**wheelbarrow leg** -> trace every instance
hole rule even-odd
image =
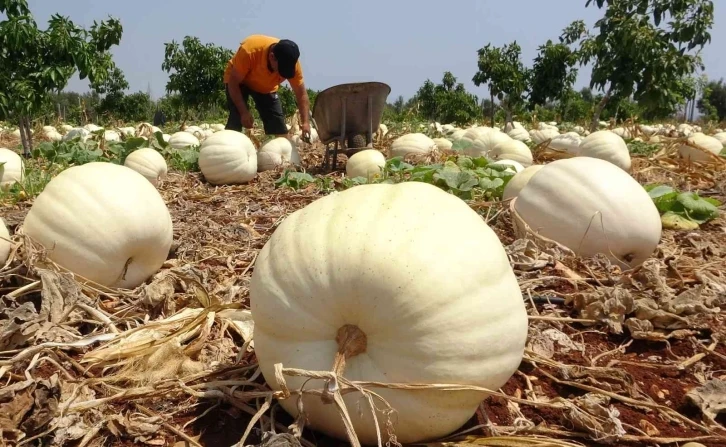
[[[343,144],[346,138],[346,105],[347,105],[345,96],[342,99],[342,112],[341,123],[340,136],[338,141],[336,144],[336,149],[334,154],[333,167],[334,171],[337,167],[337,162],[338,148],[339,146],[342,150]]]
[[[373,97],[369,93],[368,97],[368,101],[367,105],[368,109],[368,126],[366,146],[369,147],[373,147],[373,130],[372,126],[373,110],[373,103],[372,105]]]
[[[325,147],[325,151],[323,165],[323,170],[326,171],[329,167],[329,163],[330,153],[331,149],[330,144],[326,144]]]

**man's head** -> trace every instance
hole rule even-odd
[[[295,74],[295,67],[300,54],[299,49],[296,43],[290,40],[282,39],[273,46],[271,53],[271,62],[274,69],[275,67],[281,76],[287,79],[293,78]]]

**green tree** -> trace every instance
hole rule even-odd
[[[474,85],[488,84],[493,105],[495,95],[506,112],[506,123],[512,122],[512,117],[515,110],[524,104],[524,95],[528,90],[530,71],[524,67],[520,59],[521,49],[516,41],[501,48],[493,47],[489,44],[478,50],[478,71],[473,78]],[[491,125],[494,126],[494,106],[491,110]]]
[[[476,95],[467,92],[463,83],[457,82],[457,78],[450,72],[446,71],[443,76],[442,82],[434,87],[433,92],[433,114],[431,119],[448,124],[465,125],[480,117],[479,101]]]
[[[606,5],[604,16],[596,22],[597,33],[584,35],[578,55],[581,64],[593,63],[590,88],[596,87],[605,92],[592,116],[591,131],[596,129],[602,111],[612,98],[621,99],[633,97],[643,108],[653,110],[674,109],[684,98],[688,91],[681,79],[694,72],[697,67],[702,66],[699,53],[691,54],[692,50],[701,48],[711,40],[709,30],[713,23],[713,1],[706,0],[587,0],[585,7],[595,4],[601,9]],[[580,27],[583,21],[576,21],[572,26]]]
[[[0,23],[0,110],[2,114],[18,122],[25,156],[29,157],[32,151],[31,128],[31,118],[47,104],[53,92],[59,92],[66,86],[70,78],[78,71],[80,79],[89,79],[91,83],[101,83],[113,66],[109,49],[120,42],[123,30],[120,22],[113,18],[92,25],[89,30],[77,26],[68,18],[55,14],[50,17],[47,30],[39,30],[26,0],[0,0],[0,11],[8,18]]]
[[[124,91],[128,89],[129,85],[125,78],[122,70],[113,63],[113,68],[109,70],[109,75],[101,82],[96,82],[91,85],[92,91],[103,96],[96,108],[97,113],[108,118],[118,111],[124,98]]]
[[[578,71],[575,67],[578,60],[578,54],[570,46],[586,32],[583,22],[575,22],[564,30],[559,39],[559,43],[554,43],[550,40],[538,48],[539,52],[535,59],[531,72],[530,83],[529,107],[532,111],[537,104],[543,106],[549,101],[559,100],[564,109],[569,99],[574,97],[572,88],[577,78]]]
[[[720,122],[726,120],[726,85],[723,79],[718,80],[720,81],[711,81],[707,83],[703,89],[703,93],[701,98],[698,102],[698,108],[701,113],[706,115],[707,119]]]
[[[165,56],[161,67],[165,72],[170,73],[166,88],[167,93],[178,92],[180,104],[186,113],[191,109],[198,109],[226,104],[225,88],[223,80],[224,71],[228,62],[234,55],[233,51],[211,43],[203,44],[198,37],[185,36],[181,46],[174,40],[170,43],[165,43]]]

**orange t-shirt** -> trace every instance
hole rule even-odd
[[[231,70],[237,70],[242,79],[242,83],[254,91],[261,93],[271,93],[277,91],[279,86],[285,79],[277,73],[271,71],[268,66],[268,58],[269,48],[273,43],[277,43],[281,39],[263,35],[251,35],[241,42],[239,49],[228,63],[224,73],[224,84],[229,83]],[[295,76],[287,81],[292,85],[303,85],[303,75],[299,59],[295,69]]]

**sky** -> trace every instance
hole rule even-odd
[[[445,1],[345,0],[268,1],[258,0],[161,1],[145,0],[28,0],[29,5],[40,27],[44,30],[51,14],[58,13],[85,27],[111,16],[119,18],[124,29],[120,45],[112,49],[116,63],[123,71],[130,86],[128,93],[150,89],[153,98],[163,97],[168,76],[161,68],[164,56],[164,43],[174,40],[181,43],[186,35],[199,37],[203,43],[212,43],[236,50],[244,37],[250,34],[263,34],[295,40],[301,49],[301,61],[307,86],[317,91],[342,83],[376,81],[387,83],[391,88],[388,102],[401,95],[408,100],[427,79],[439,83],[445,71],[451,71],[466,88],[480,98],[489,96],[486,86],[476,87],[471,80],[477,69],[477,50],[489,43],[500,46],[516,40],[522,48],[522,62],[530,67],[539,47],[549,39],[557,40],[562,30],[574,20],[581,19],[591,28],[604,12],[593,5],[585,7],[586,0],[449,0]],[[715,0],[715,14],[712,41],[701,53],[710,79],[726,77],[726,60],[718,49],[726,43],[726,0]],[[590,69],[586,66],[580,68],[576,88],[589,85]],[[88,83],[74,77],[65,90],[88,91]]]

